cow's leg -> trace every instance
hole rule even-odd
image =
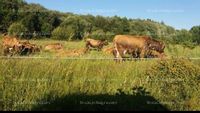
[[[125,59],[126,57],[125,56],[127,52],[127,50],[122,50],[122,54],[121,52],[120,54],[122,58],[122,62],[123,61],[127,60]]]
[[[144,58],[145,54],[145,49],[142,49],[140,53],[139,58]]]
[[[6,46],[3,50],[3,55],[6,56],[7,56],[9,52],[9,48],[7,47]]]
[[[118,47],[116,47],[113,52],[115,59],[115,61],[121,61],[122,59],[120,53],[120,51],[116,48]]]
[[[101,51],[103,47],[103,45],[100,45],[99,47],[99,51]]]
[[[90,46],[89,42],[86,42],[86,51],[88,52],[90,48]]]

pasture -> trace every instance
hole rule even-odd
[[[167,59],[162,61],[158,59],[154,60],[144,60],[130,61],[119,63],[114,62],[112,59],[103,59],[106,58],[113,58],[112,54],[108,54],[101,51],[94,51],[78,56],[67,56],[67,54],[59,54],[60,51],[54,52],[47,52],[42,50],[41,52],[27,57],[44,57],[38,59],[0,58],[0,82],[1,86],[0,95],[0,110],[61,110],[200,110],[200,89],[199,91],[200,83],[200,59],[187,59],[188,57],[195,58],[200,57],[200,46],[193,49],[185,48],[179,45],[168,45],[165,52],[170,59]],[[65,52],[75,49],[80,49],[85,48],[84,41],[74,41],[74,42],[46,40],[31,40],[31,42],[39,45],[43,45],[54,42],[63,43]],[[68,58],[78,58],[76,59],[66,59]],[[101,60],[94,59],[99,57]],[[185,59],[179,58],[184,57]]]

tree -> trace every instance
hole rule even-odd
[[[193,48],[195,44],[193,43],[192,42],[192,34],[188,31],[184,29],[180,30],[178,30],[176,34],[173,38],[174,43],[176,44],[180,44],[184,46],[185,47]]]
[[[61,40],[71,40],[71,36],[72,37],[75,35],[68,29],[70,28],[61,27],[57,27],[57,28],[53,30],[52,35],[52,39]]]
[[[24,17],[21,21],[23,25],[27,28],[26,37],[32,38],[33,37],[33,33],[37,34],[36,35],[36,37],[40,37],[42,24],[39,18],[40,16],[40,12],[32,12],[34,13],[30,13],[25,17],[27,18]]]
[[[106,39],[106,34],[102,29],[98,29],[100,30],[93,31],[89,37],[95,39],[99,40]]]
[[[193,38],[193,42],[199,44],[200,44],[200,26],[195,26],[191,28],[190,33],[192,33]]]
[[[73,40],[81,40],[83,39],[85,34],[88,32],[90,32],[90,28],[88,27],[91,27],[90,23],[85,20],[80,18],[81,17],[75,16],[69,16],[60,26],[60,27],[65,29],[69,34],[73,34],[72,35],[70,38]]]
[[[27,30],[25,26],[21,23],[14,23],[9,27],[8,31],[9,35],[10,35],[16,36],[21,38],[25,35],[24,34],[26,31]]]
[[[0,32],[6,32],[8,28],[12,23],[16,22],[19,18],[18,19],[19,11],[20,7],[24,4],[23,0],[0,0]]]
[[[46,37],[50,37],[51,35],[52,29],[53,31],[53,26],[48,23],[43,23],[41,29],[42,32],[41,33],[42,36]]]

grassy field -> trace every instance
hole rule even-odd
[[[144,60],[130,61],[119,63],[117,63],[112,60],[98,60],[78,59],[74,60],[70,59],[60,59],[56,57],[58,59],[13,59],[1,58],[0,61],[0,98],[0,110],[81,110],[200,110],[200,89],[199,91],[200,83],[200,60],[195,60],[176,58],[160,61],[162,60]],[[200,47],[191,50],[178,45],[168,45],[165,52],[170,57],[183,57],[187,58],[189,57],[196,58],[200,57]],[[72,42],[60,41],[44,40],[36,41],[32,40],[31,42],[41,45],[47,44],[53,42],[59,42],[65,44],[65,50],[77,49],[84,48],[84,42]],[[102,52],[92,51],[92,52],[79,56],[70,58],[113,58],[112,55]],[[42,51],[42,52],[32,56],[41,57],[55,57],[56,53]]]

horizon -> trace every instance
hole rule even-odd
[[[117,2],[113,0],[107,0],[95,1],[89,0],[82,2],[79,0],[58,0],[61,2],[56,2],[53,0],[24,0],[28,3],[34,3],[39,4],[46,8],[50,10],[54,10],[66,13],[70,12],[71,13],[85,15],[89,14],[92,15],[97,16],[95,15],[107,16],[111,17],[116,15],[116,16],[129,18],[136,19],[149,19],[153,20],[157,22],[163,22],[167,25],[174,27],[176,29],[185,29],[190,30],[193,26],[197,26],[200,25],[200,15],[198,15],[198,10],[200,10],[199,6],[200,2],[199,0],[170,0],[166,1],[160,0],[153,0],[149,1],[143,0],[133,0],[135,1],[127,0],[125,2],[122,0],[118,0]]]

